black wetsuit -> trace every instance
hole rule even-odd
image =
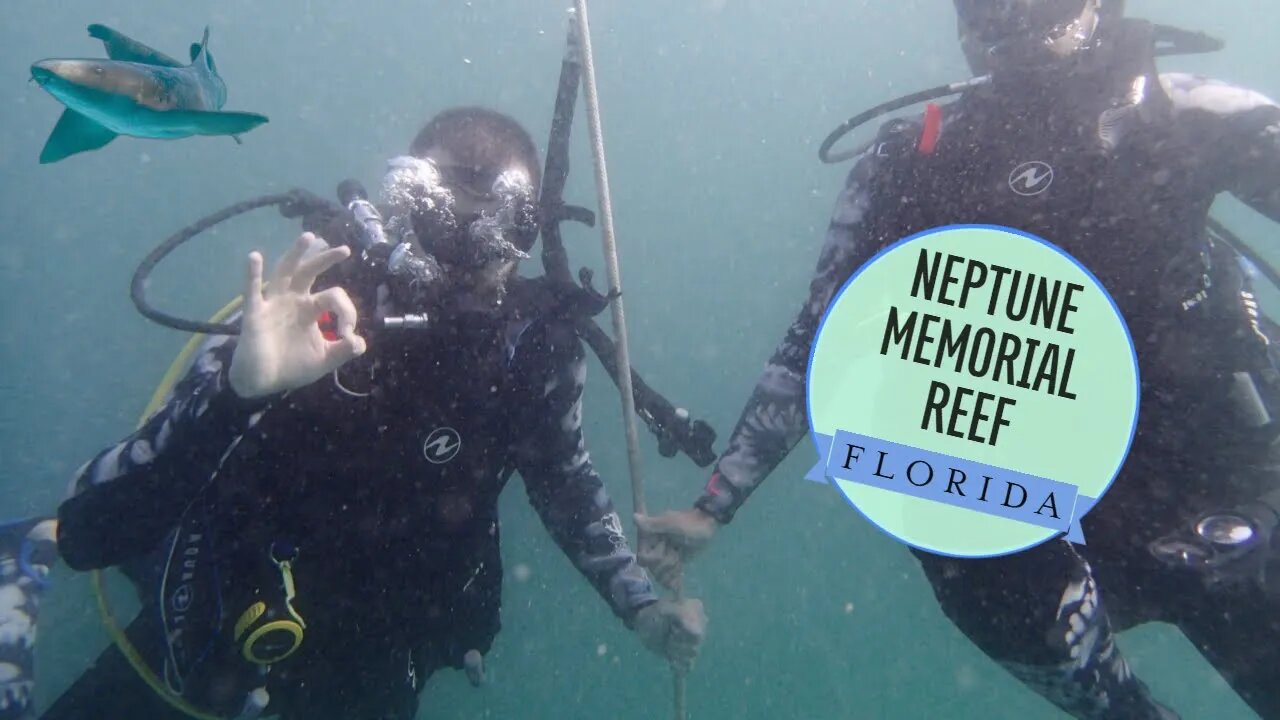
[[[499,553],[498,497],[511,471],[519,471],[533,506],[560,547],[624,622],[657,599],[647,574],[636,564],[615,511],[585,448],[581,427],[585,356],[570,322],[555,317],[535,281],[516,280],[500,317],[441,312],[430,330],[381,334],[365,355],[322,380],[282,396],[244,402],[226,384],[235,340],[208,342],[165,406],[134,434],[97,456],[78,476],[79,492],[60,507],[59,550],[67,565],[80,570],[121,565],[138,586],[145,607],[128,631],[154,671],[197,702],[235,715],[250,689],[264,684],[272,699],[267,711],[289,718],[413,718],[423,681],[440,667],[462,668],[469,649],[485,653],[498,630],[502,571]],[[230,626],[248,605],[251,590],[280,581],[267,553],[281,543],[294,548],[295,608],[307,624],[302,646],[262,678],[229,647]],[[43,718],[181,717],[141,682],[113,647]]]
[[[1146,543],[1185,525],[1195,513],[1232,506],[1276,487],[1280,477],[1269,465],[1267,441],[1275,435],[1240,423],[1229,395],[1236,373],[1247,373],[1277,419],[1277,377],[1242,267],[1229,249],[1210,241],[1204,227],[1214,196],[1225,191],[1280,222],[1280,107],[1258,93],[1182,73],[1157,75],[1149,60],[1078,84],[1071,96],[1062,85],[1035,91],[974,90],[943,109],[943,123],[933,153],[921,152],[922,123],[890,122],[856,162],[836,206],[808,299],[764,372],[697,506],[726,523],[782,459],[807,435],[804,380],[815,331],[832,297],[854,271],[885,246],[920,230],[955,223],[1001,224],[1034,233],[1071,252],[1103,282],[1126,318],[1139,355],[1142,385],[1140,421],[1130,457],[1104,500],[1083,521],[1087,547],[1056,540],[999,560],[956,560],[916,551],[944,612],[986,653],[1055,704],[1079,718],[1170,717],[1130,672],[1115,645],[1112,632],[1151,620],[1177,624],[1252,708],[1266,718],[1280,718],[1280,609],[1256,587],[1209,593],[1196,576],[1159,566]]]

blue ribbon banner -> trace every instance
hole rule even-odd
[[[834,437],[814,432],[820,459],[805,478],[824,483],[830,478],[866,485],[1066,533],[1068,541],[1084,545],[1084,537],[1079,521],[1094,505],[1098,499],[1079,494],[1077,486],[866,436],[841,430]]]

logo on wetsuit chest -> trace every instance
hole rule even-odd
[[[443,464],[452,460],[460,450],[462,440],[458,432],[451,427],[443,426],[435,429],[426,438],[423,445],[423,454],[426,460],[434,464]]]
[[[1018,164],[1011,172],[1008,178],[1008,185],[1013,192],[1022,196],[1032,196],[1040,194],[1049,188],[1054,178],[1054,169],[1049,165],[1041,161],[1029,161]]]
[[[180,613],[186,612],[190,607],[193,598],[190,584],[185,583],[178,587],[171,597],[171,605],[174,611]]]

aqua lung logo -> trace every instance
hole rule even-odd
[[[1047,190],[1052,183],[1054,176],[1054,169],[1046,163],[1039,161],[1029,161],[1017,165],[1010,174],[1008,180],[1008,185],[1013,192],[1022,196],[1032,196],[1037,195]]]
[[[184,583],[175,590],[171,597],[171,605],[174,611],[180,613],[185,613],[190,607],[192,600],[192,591],[190,584]]]
[[[458,432],[450,427],[438,427],[429,434],[423,445],[423,454],[428,461],[434,464],[443,464],[449,462],[456,456],[460,449],[462,441]]]

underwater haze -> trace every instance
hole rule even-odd
[[[389,158],[403,154],[420,126],[438,111],[460,104],[487,105],[520,119],[545,151],[568,19],[566,0],[189,1],[133,0],[7,1],[0,33],[0,287],[4,335],[0,336],[0,517],[53,513],[78,466],[132,430],[157,383],[189,336],[142,319],[129,301],[129,281],[138,262],[168,234],[238,200],[299,187],[329,198],[345,177],[376,187]],[[969,76],[956,39],[953,3],[942,0],[591,0],[591,25],[633,365],[650,385],[716,428],[720,452],[760,371],[804,299],[833,204],[849,167],[820,164],[817,145],[842,120],[881,101]],[[817,457],[806,440],[686,572],[686,594],[703,599],[710,622],[702,653],[686,684],[690,719],[863,718],[1066,718],[983,655],[944,616],[906,546],[874,528],[827,487],[801,479]],[[490,683],[477,690],[458,671],[437,672],[424,692],[420,719],[669,718],[671,671],[614,618],[545,532],[516,478],[503,496],[503,628],[486,660]],[[271,121],[241,136],[154,140],[120,137],[102,149],[41,166],[37,157],[64,107],[28,80],[30,63],[46,57],[102,57],[102,45],[85,31],[100,22],[180,59],[206,28],[229,94],[224,110],[263,113]],[[1161,59],[1161,68],[1204,73],[1280,97],[1280,8],[1268,0],[1128,2],[1128,14],[1208,32],[1228,42],[1221,53]],[[179,315],[206,318],[241,291],[245,256],[254,248],[276,258],[298,234],[297,223],[265,209],[218,226],[160,265],[148,290],[157,306]],[[1121,635],[1121,647],[1154,694],[1189,719],[1242,720],[1255,716],[1176,629],[1155,623]],[[47,707],[108,644],[86,576],[59,566],[41,610],[37,702]],[[618,391],[592,356],[584,415],[587,445],[634,541],[627,459]],[[683,456],[664,458],[641,427],[648,510],[690,506],[708,474]],[[579,99],[566,201],[597,208],[584,105]],[[1216,214],[1276,262],[1274,225],[1225,198]],[[605,283],[599,229],[565,225],[571,268],[588,267]],[[116,587],[117,613],[133,611],[127,592]],[[1279,309],[1273,289],[1262,289],[1264,306]]]

